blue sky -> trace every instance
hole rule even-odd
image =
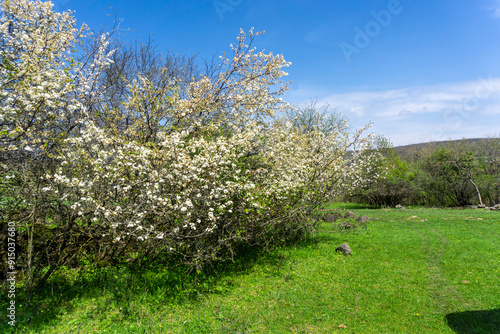
[[[287,79],[294,80],[284,99],[294,104],[302,105],[314,98],[344,113],[351,121],[352,127],[360,127],[369,122],[373,122],[372,131],[383,134],[396,145],[409,144],[427,141],[479,137],[500,134],[500,0],[374,0],[370,1],[350,0],[279,0],[193,0],[171,1],[89,0],[54,0],[55,10],[73,9],[79,22],[84,21],[95,30],[113,27],[114,14],[123,20],[121,27],[124,40],[146,39],[150,32],[160,47],[184,54],[198,53],[200,60],[229,50],[229,44],[235,42],[241,27],[247,32],[252,26],[257,31],[265,30],[266,34],[257,38],[254,45],[260,50],[283,54],[286,60],[292,62]]]

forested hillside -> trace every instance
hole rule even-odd
[[[449,141],[433,142],[395,147],[391,147],[386,140],[379,140],[379,151],[382,155],[379,165],[383,177],[355,190],[348,198],[353,201],[381,206],[394,206],[398,204],[418,204],[432,206],[455,206],[478,205],[492,206],[500,202],[500,137],[482,138]]]

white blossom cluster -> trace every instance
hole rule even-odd
[[[75,29],[75,19],[69,11],[64,13],[53,13],[51,2],[16,0],[16,1],[2,1],[2,14],[0,18],[0,38],[2,51],[0,71],[0,138],[4,149],[17,152],[39,150],[56,135],[56,127],[68,120],[67,116],[80,108],[79,101],[67,97],[75,88],[71,72],[75,64],[69,52],[75,47],[85,28]]]

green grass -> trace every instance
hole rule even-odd
[[[346,209],[378,219],[369,223],[369,229],[347,233],[319,232],[315,237],[299,245],[280,249],[264,256],[250,254],[236,263],[215,268],[211,276],[200,280],[195,287],[192,278],[185,280],[180,272],[155,268],[133,272],[125,268],[87,273],[79,278],[70,270],[54,278],[30,310],[18,309],[18,333],[461,333],[500,333],[500,212],[473,210],[410,208],[405,210],[387,209],[370,209],[366,207],[346,204],[333,204],[330,209]],[[335,247],[346,241],[353,250],[352,256],[346,257],[335,253]],[[333,223],[323,223],[320,230],[333,231]],[[3,320],[0,331],[9,332]]]

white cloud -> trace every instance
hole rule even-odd
[[[329,21],[331,22],[326,22],[322,24],[317,28],[307,33],[304,38],[304,41],[308,43],[317,43],[322,41],[327,40],[334,34],[334,32],[338,30],[339,27],[340,26],[333,21]]]
[[[485,10],[494,12],[493,13],[493,17],[500,18],[500,1],[498,0],[494,0],[491,5],[481,7]]]
[[[328,103],[332,108],[336,108],[347,116],[355,127],[359,127],[370,121],[374,122],[374,130],[387,136],[396,144],[405,144],[433,140],[444,140],[452,138],[473,137],[483,137],[498,131],[500,127],[500,78],[487,78],[473,81],[423,86],[419,86],[381,91],[362,90],[337,94],[318,96],[320,104]],[[299,90],[290,92],[292,97],[303,98],[305,92],[313,91],[318,92],[318,90],[303,87]]]

